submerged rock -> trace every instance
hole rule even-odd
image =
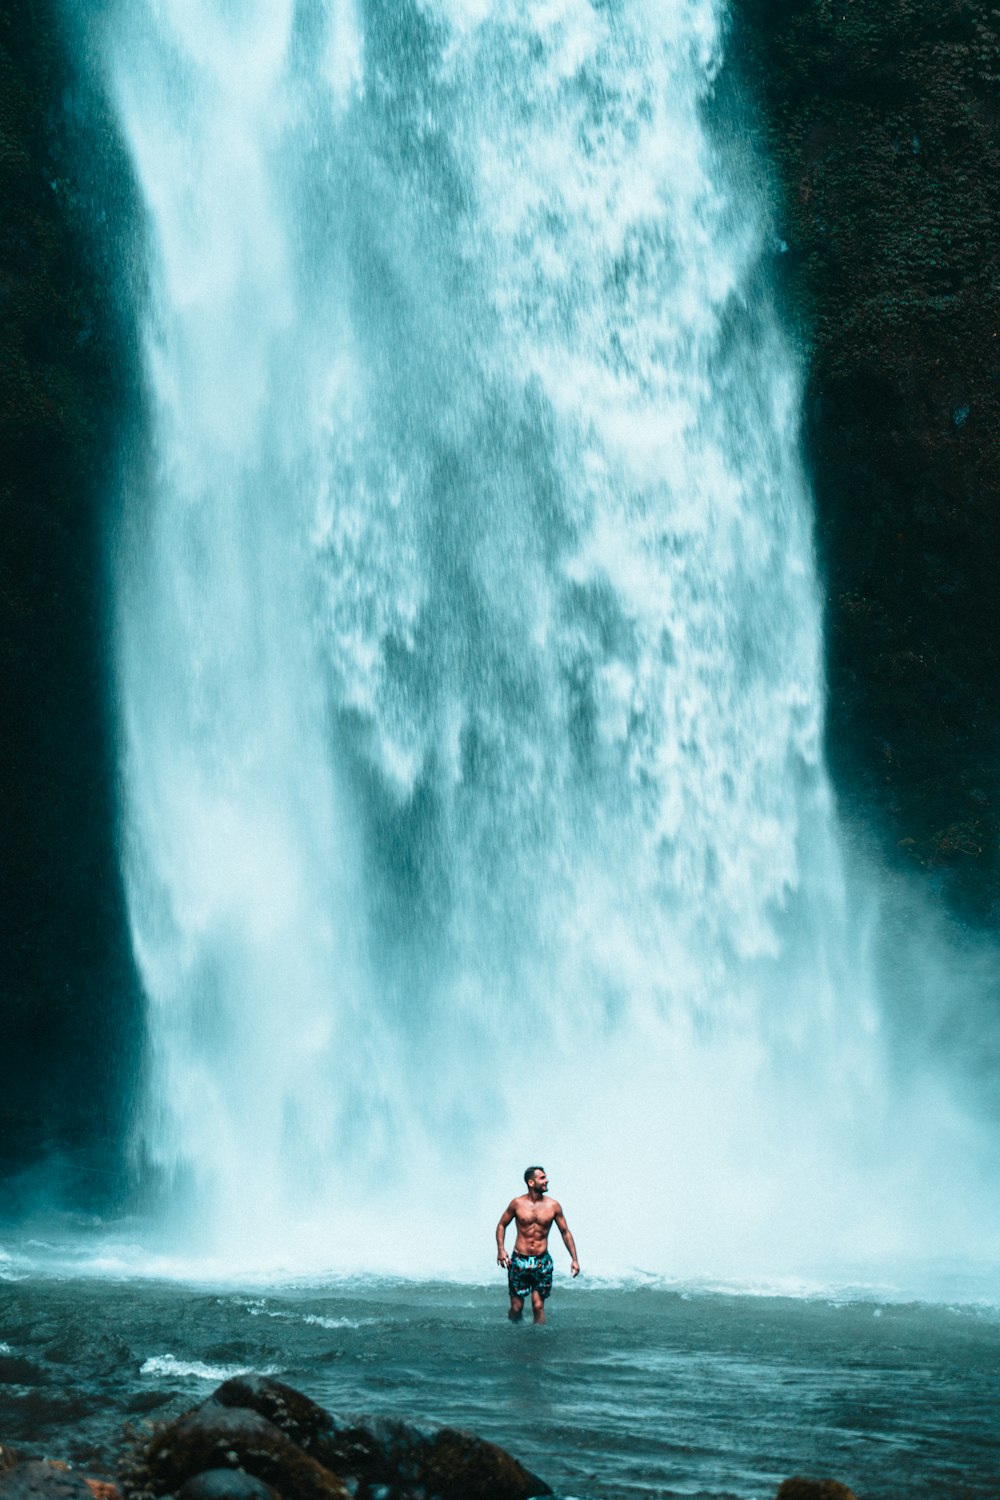
[[[552,1493],[551,1488],[499,1446],[454,1429],[427,1429],[396,1420],[336,1417],[293,1388],[261,1376],[245,1376],[226,1381],[210,1398],[132,1449],[123,1466],[122,1481],[126,1500],[154,1500],[173,1494],[180,1500],[266,1500],[275,1495],[284,1500],[389,1500],[527,1500]]]
[[[799,1477],[793,1477],[783,1482],[777,1493],[776,1500],[856,1500],[854,1493],[845,1485],[833,1479],[814,1479]]]
[[[61,1463],[34,1459],[22,1461],[0,1471],[0,1497],[4,1500],[94,1500],[94,1496],[85,1479]]]
[[[268,1484],[243,1470],[225,1469],[216,1469],[203,1472],[184,1483],[178,1493],[178,1500],[274,1500],[276,1493]]]

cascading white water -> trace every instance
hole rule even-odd
[[[357,0],[129,0],[108,39],[114,90],[147,215],[150,268],[145,340],[153,443],[145,483],[129,496],[121,569],[120,674],[125,733],[126,874],[136,954],[149,1001],[150,1056],[140,1147],[173,1187],[172,1214],[234,1260],[421,1269],[489,1266],[492,1223],[528,1161],[545,1161],[592,1266],[748,1270],[871,1246],[878,1198],[861,1163],[882,1135],[879,1021],[860,930],[850,913],[822,749],[821,627],[809,504],[798,453],[799,374],[767,295],[768,221],[730,120],[706,127],[723,40],[722,0]],[[612,1183],[645,1203],[628,1224],[604,1211]]]

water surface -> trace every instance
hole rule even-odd
[[[330,1409],[393,1415],[468,1428],[507,1447],[563,1495],[598,1500],[679,1496],[769,1500],[782,1479],[796,1473],[837,1476],[864,1500],[993,1499],[1000,1490],[1000,1315],[992,1308],[684,1292],[657,1287],[609,1288],[558,1283],[544,1329],[507,1324],[503,1287],[408,1283],[319,1283],[246,1291],[28,1275],[0,1289],[0,1439],[88,1463],[114,1461],[123,1423],[169,1417],[208,1395],[221,1380],[242,1369],[266,1370],[298,1387]]]

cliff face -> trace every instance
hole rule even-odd
[[[779,171],[790,300],[800,318],[809,364],[806,434],[817,498],[820,552],[828,589],[829,746],[834,772],[848,806],[879,827],[881,842],[901,861],[923,871],[959,916],[1000,926],[1000,569],[1000,5],[974,0],[736,0],[736,54],[762,115],[769,152]]]
[[[100,138],[91,134],[95,114],[74,81],[64,22],[52,5],[25,0],[0,7],[0,354],[0,692],[4,708],[0,720],[0,911],[4,928],[0,956],[0,1168],[26,1165],[43,1157],[63,1160],[71,1196],[85,1202],[104,1181],[120,1128],[135,1027],[134,995],[114,845],[113,755],[109,674],[110,603],[105,583],[103,516],[114,487],[120,427],[129,404],[123,324],[117,319],[103,256],[112,200],[96,201],[84,164],[106,171]]]

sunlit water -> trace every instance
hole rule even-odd
[[[104,1280],[38,1279],[0,1280],[0,1437],[14,1445],[89,1464],[114,1463],[123,1423],[168,1418],[208,1395],[227,1376],[246,1369],[266,1371],[301,1388],[333,1411],[389,1414],[468,1428],[509,1448],[561,1495],[599,1499],[682,1496],[732,1500],[771,1500],[780,1480],[794,1473],[837,1476],[865,1500],[995,1500],[1000,1469],[1000,1320],[995,1309],[867,1300],[707,1294],[683,1289],[586,1287],[558,1274],[545,1329],[507,1324],[502,1278],[493,1286],[330,1281],[243,1290]]]

